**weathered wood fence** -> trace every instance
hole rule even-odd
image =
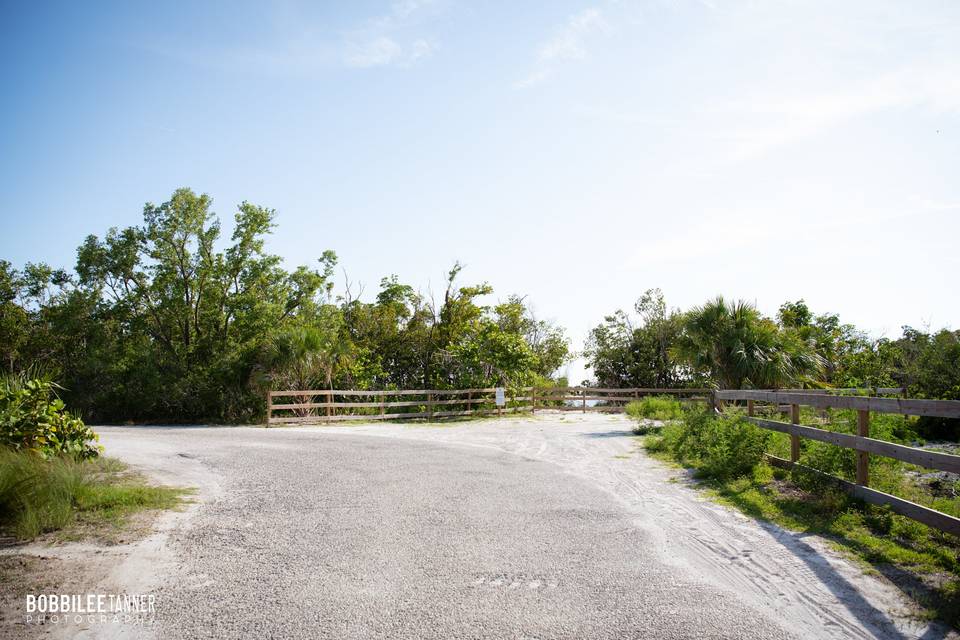
[[[268,397],[268,423],[309,423],[357,420],[371,420],[417,418],[430,419],[470,415],[484,415],[507,412],[516,412],[519,408],[516,403],[526,401],[528,397],[507,393],[507,400],[511,406],[500,408],[495,405],[495,388],[476,388],[472,389],[446,390],[318,390],[270,391]]]
[[[887,457],[932,469],[960,473],[960,456],[916,448],[870,438],[870,412],[960,419],[960,401],[906,399],[869,396],[847,396],[799,391],[776,391],[732,390],[714,392],[714,406],[721,411],[726,402],[746,402],[747,418],[759,427],[788,434],[791,442],[790,460],[768,455],[771,464],[787,469],[800,468],[822,476],[852,495],[869,503],[889,506],[893,511],[945,532],[960,536],[960,519],[898,497],[869,488],[869,462],[871,454]],[[816,440],[856,451],[856,483],[823,473],[799,463],[801,438]],[[855,410],[857,414],[857,435],[839,433],[800,424],[800,406]],[[789,405],[790,423],[756,417],[757,403],[767,403],[777,407]],[[901,390],[890,389],[880,390],[898,394]]]
[[[702,402],[709,402],[711,390],[703,388],[676,388],[672,389],[656,388],[603,388],[581,387],[553,387],[528,389],[533,410],[542,409],[553,409],[567,411],[579,411],[622,412],[629,402],[653,395],[672,395],[683,401]]]
[[[708,402],[710,398],[710,389],[599,388],[579,387],[525,387],[517,389],[505,389],[505,407],[498,407],[495,402],[496,388],[484,388],[449,390],[304,390],[272,391],[268,392],[268,424],[284,424],[415,418],[431,420],[450,417],[527,412],[542,410],[620,412],[631,401],[650,395],[674,395],[682,400]]]

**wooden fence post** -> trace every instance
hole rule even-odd
[[[270,425],[270,421],[272,417],[273,408],[272,397],[272,390],[268,390],[267,395],[267,415],[266,426],[269,427]]]
[[[747,400],[747,408],[748,416],[753,417],[755,414],[754,400]]]
[[[382,391],[380,397],[380,406],[379,408],[381,417],[385,415],[385,405],[386,391]]]
[[[869,453],[865,451],[857,451],[856,476],[856,481],[858,485],[867,486],[869,482]],[[857,435],[863,437],[869,437],[869,432],[870,414],[869,410],[858,410],[857,419]]]
[[[331,405],[333,401],[333,395],[331,390],[326,391],[326,403],[327,405],[326,410],[327,422],[331,421],[330,419],[332,415],[332,409]]]
[[[471,415],[475,415],[474,405],[472,401],[472,397],[473,393],[470,391],[467,396],[467,410]]]
[[[587,395],[586,388],[581,389],[582,397],[582,413],[586,414],[586,401]]]
[[[791,444],[791,462],[795,463],[799,461],[800,455],[800,439],[798,435],[792,433],[790,436]],[[800,404],[790,404],[791,416],[791,420],[792,424],[797,425],[800,423]]]
[[[534,386],[532,387],[531,388],[531,403],[532,409],[531,413],[535,414],[536,408],[536,387]]]
[[[432,422],[433,418],[433,394],[428,392],[427,397],[428,421]]]

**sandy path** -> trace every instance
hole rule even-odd
[[[684,476],[643,454],[622,416],[547,413],[536,417],[432,425],[384,424],[282,428],[104,428],[101,433],[108,455],[118,456],[162,482],[198,487],[198,504],[162,518],[158,532],[143,541],[111,548],[94,562],[101,577],[91,591],[157,593],[168,607],[157,628],[95,627],[51,630],[57,637],[333,637],[516,637],[521,628],[531,637],[664,637],[957,638],[949,630],[910,618],[910,604],[893,585],[839,556],[822,540],[759,523],[705,499]],[[20,551],[80,560],[100,551],[80,544]]]
[[[635,517],[614,495],[555,464],[509,453],[498,447],[389,436],[409,429],[387,427],[382,438],[361,430],[225,428],[177,429],[112,428],[101,431],[107,450],[148,470],[156,468],[168,473],[189,459],[214,473],[219,494],[200,487],[208,498],[188,520],[167,533],[168,560],[160,559],[149,573],[159,603],[155,629],[122,629],[126,636],[150,638],[417,638],[747,638],[798,638],[770,612],[753,607],[736,593],[707,584],[661,560],[652,537],[632,523]],[[101,637],[105,630],[91,626],[84,636]],[[192,479],[203,484],[207,478],[195,473]]]
[[[784,621],[784,626],[802,637],[833,638],[940,638],[957,636],[942,625],[924,622],[911,615],[912,606],[895,585],[879,577],[865,574],[859,566],[837,554],[822,538],[790,532],[746,517],[735,510],[708,501],[685,480],[685,476],[646,456],[631,436],[630,423],[624,416],[549,412],[530,418],[461,423],[449,426],[361,425],[346,428],[353,434],[465,444],[492,448],[561,466],[565,471],[591,482],[614,496],[637,517],[632,522],[651,536],[663,561],[712,585],[734,592],[760,610],[775,610]],[[322,427],[318,429],[342,433],[343,427]]]

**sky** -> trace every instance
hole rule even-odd
[[[267,245],[291,267],[314,263],[326,248],[340,255],[339,289],[346,277],[371,300],[382,277],[392,274],[426,292],[442,293],[445,272],[459,259],[463,285],[486,280],[495,287],[490,301],[524,294],[540,316],[565,326],[576,350],[591,327],[618,308],[629,309],[646,288],[661,287],[669,305],[686,309],[718,294],[749,300],[770,316],[787,300],[805,299],[814,312],[832,312],[878,336],[898,336],[901,325],[960,328],[960,2],[649,0],[494,2],[443,0],[324,2],[19,3],[0,0],[0,257],[20,266],[31,260],[72,268],[82,238],[141,222],[144,202],[163,203],[178,186],[209,194],[228,234],[235,206],[244,200],[277,209],[277,228]]]

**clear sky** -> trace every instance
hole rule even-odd
[[[877,334],[897,335],[902,324],[958,327],[960,316],[960,2],[659,0],[592,2],[484,2],[409,0],[370,2],[221,2],[14,3],[0,0],[0,256],[18,265],[30,260],[71,267],[83,236],[139,222],[144,201],[162,202],[180,185],[209,193],[226,224],[242,199],[278,209],[278,229],[268,245],[292,266],[313,261],[326,248],[335,249],[351,279],[371,298],[381,277],[392,273],[422,289],[440,290],[444,273],[456,259],[467,265],[462,281],[489,280],[499,297],[526,293],[540,315],[567,326],[577,348],[589,328],[651,287],[661,287],[671,305],[686,308],[718,293],[749,299],[771,315],[783,301],[804,298],[816,312],[830,311]]]

